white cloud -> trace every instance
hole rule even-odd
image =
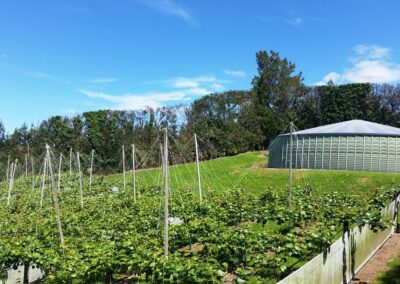
[[[88,90],[80,90],[80,92],[90,98],[95,99],[100,99],[108,102],[113,104],[112,108],[120,110],[133,110],[142,109],[147,107],[151,107],[156,108],[168,103],[174,102],[179,103],[179,102],[187,99],[185,92],[180,91],[172,92],[161,92],[155,93],[135,94],[112,95],[101,92],[97,92]]]
[[[161,85],[161,88],[166,89],[166,91],[158,91],[139,93],[128,93],[120,95],[113,95],[103,92],[84,89],[78,90],[81,93],[92,99],[102,100],[111,103],[111,108],[116,109],[141,109],[147,107],[157,108],[167,104],[177,104],[186,101],[192,100],[199,96],[206,95],[226,89],[223,85],[224,81],[218,79],[214,76],[206,75],[207,76],[189,77],[180,77],[159,81],[148,82],[145,84],[152,84]]]
[[[167,14],[178,17],[182,19],[191,24],[197,24],[197,23],[187,9],[184,8],[171,0],[142,0],[140,2],[156,10],[164,13]]]
[[[42,80],[48,80],[60,83],[66,84],[70,84],[70,81],[64,79],[47,73],[41,72],[27,72],[29,73],[24,73],[28,76],[37,79]]]
[[[291,18],[286,20],[287,23],[291,25],[296,26],[302,24],[304,22],[302,18],[298,17],[293,17]]]
[[[361,82],[382,83],[386,83],[398,81],[400,80],[400,65],[395,63],[378,60],[362,60],[364,61],[357,62],[352,68],[345,70],[342,77],[344,81],[353,82]]]
[[[76,109],[72,108],[68,108],[64,110],[61,112],[68,115],[77,114],[81,112]]]
[[[115,82],[119,80],[118,78],[108,77],[106,78],[99,78],[91,80],[90,79],[90,83],[97,84],[107,84]]]
[[[212,90],[217,91],[222,91],[224,88],[224,86],[220,84],[216,83],[212,84],[210,85],[212,86],[210,86]]]
[[[353,50],[355,51],[357,55],[362,56],[366,58],[373,59],[378,59],[387,57],[390,53],[390,49],[385,47],[383,47],[376,45],[357,45]]]
[[[326,84],[330,79],[336,83],[359,83],[363,82],[378,83],[387,83],[400,81],[400,64],[390,60],[390,49],[388,48],[376,45],[359,45],[353,48],[354,54],[349,60],[352,65],[349,67],[344,69],[341,73],[331,72],[325,76],[322,80],[316,83],[316,85]]]
[[[341,76],[339,73],[333,72],[331,72],[326,75],[325,75],[321,81],[315,83],[314,85],[323,85],[327,84],[330,80],[334,82],[338,82],[340,80]]]
[[[178,88],[195,88],[199,86],[199,82],[197,82],[197,81],[185,78],[179,78],[181,79],[177,79],[172,82],[173,87]]]
[[[174,88],[197,88],[201,85],[204,85],[215,82],[218,80],[213,76],[200,76],[198,77],[189,78],[185,77],[179,77],[168,80],[163,81],[161,82],[166,83],[169,85]]]
[[[41,72],[30,72],[26,74],[28,75],[28,76],[39,79],[48,78],[52,77],[49,74]]]
[[[211,93],[213,92],[209,90],[204,88],[192,88],[185,91],[189,94],[194,95],[206,95]]]
[[[225,70],[223,71],[226,75],[234,77],[245,77],[246,75],[246,73],[244,71],[240,70]]]

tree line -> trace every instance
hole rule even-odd
[[[162,129],[167,127],[171,136],[178,145],[189,145],[195,132],[201,139],[200,153],[204,159],[233,155],[247,151],[267,149],[270,142],[283,131],[290,121],[294,122],[299,129],[303,129],[353,119],[360,119],[400,127],[400,85],[360,83],[336,85],[331,82],[323,86],[305,86],[302,72],[297,72],[295,64],[280,56],[277,51],[260,51],[256,53],[257,74],[252,78],[250,90],[234,90],[207,95],[188,105],[167,106],[155,109],[131,110],[124,111],[104,110],[86,112],[72,117],[62,116],[55,116],[43,121],[37,126],[24,125],[7,134],[0,120],[0,161],[6,161],[9,155],[22,161],[25,155],[39,157],[43,152],[46,143],[58,152],[68,155],[69,149],[89,155],[91,149],[96,152],[98,170],[104,172],[113,172],[121,165],[121,145],[129,149],[131,144],[135,144],[137,149],[147,152],[145,166],[155,166],[159,161],[160,149],[156,143]],[[181,162],[182,157],[177,156],[175,162]],[[193,147],[188,147],[188,151],[194,151]]]

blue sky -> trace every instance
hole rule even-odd
[[[332,78],[336,83],[359,82],[384,82],[397,83],[400,79],[400,41],[398,37],[400,1],[343,0],[339,1],[199,0],[97,0],[64,1],[60,0],[1,0],[0,5],[0,79],[1,119],[9,132],[24,123],[37,125],[40,121],[52,115],[72,115],[80,112],[102,108],[129,109],[189,102],[206,94],[233,89],[249,89],[251,80],[256,72],[255,52],[259,50],[275,50],[296,64],[298,71],[302,71],[307,85],[322,84]]]

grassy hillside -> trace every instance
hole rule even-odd
[[[267,169],[268,159],[266,152],[249,152],[240,155],[201,162],[200,168],[201,172],[202,185],[204,193],[216,190],[221,190],[225,188],[240,187],[244,188],[249,194],[258,194],[263,192],[266,188],[271,187],[278,190],[286,190],[288,181],[288,169]],[[293,170],[293,182],[294,186],[303,186],[310,185],[318,193],[338,192],[352,194],[367,194],[382,187],[388,187],[400,183],[400,175],[387,173],[379,173],[326,170]],[[170,184],[171,190],[178,187],[191,188],[197,192],[197,180],[195,164],[188,164],[170,167]],[[137,176],[137,183],[144,185],[149,185],[162,184],[162,170],[159,168],[138,171]],[[121,184],[122,177],[120,174],[107,177],[109,181]],[[127,186],[132,186],[132,176],[127,172]]]

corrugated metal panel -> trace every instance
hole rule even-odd
[[[389,126],[367,121],[361,120],[350,120],[347,121],[331,124],[308,129],[294,132],[294,134],[299,135],[323,135],[327,136],[335,134],[336,135],[363,135],[372,136],[376,135],[381,136],[400,136],[400,128]],[[283,135],[289,135],[288,133]]]
[[[398,157],[400,153],[400,137],[353,135],[349,136],[345,135],[293,135],[292,164],[293,168],[326,169],[341,170],[393,172],[400,172],[400,158]],[[289,168],[290,136],[285,135],[279,137],[271,144],[270,148],[269,167],[274,168]]]

